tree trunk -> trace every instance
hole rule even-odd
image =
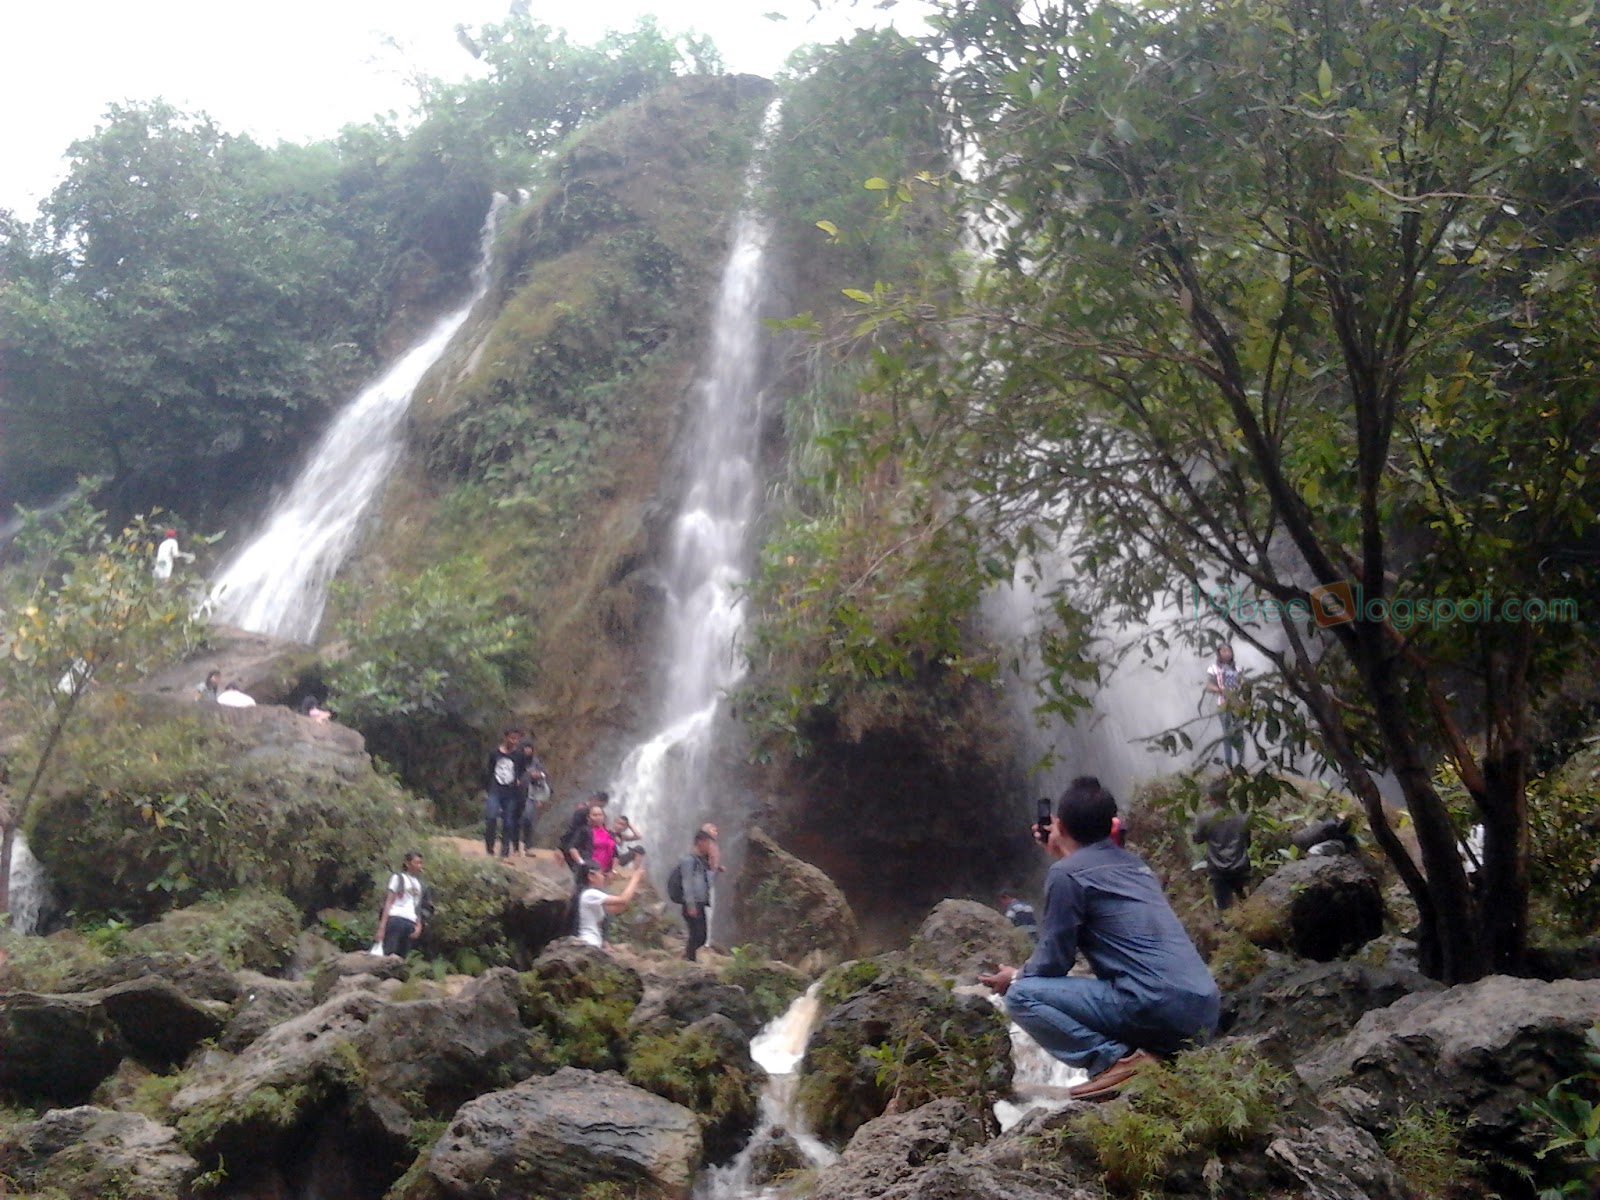
[[[0,914],[10,913],[10,887],[11,863],[16,833],[16,825],[14,821],[0,827]]]

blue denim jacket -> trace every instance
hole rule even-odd
[[[1150,1011],[1181,998],[1218,997],[1218,988],[1187,933],[1172,910],[1153,872],[1136,854],[1116,846],[1108,839],[1083,847],[1053,865],[1048,874],[1036,950],[1021,970],[1021,975],[1064,976],[1069,972],[1080,948],[1098,977],[1108,982],[1136,1008]]]

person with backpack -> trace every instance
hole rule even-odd
[[[424,909],[431,918],[432,902],[422,881],[423,861],[420,853],[413,851],[404,856],[402,870],[390,876],[379,919],[376,938],[383,954],[405,957],[424,933],[425,923]]]
[[[703,829],[695,834],[693,851],[683,857],[667,879],[668,900],[679,905],[686,923],[687,940],[684,958],[688,961],[696,961],[698,950],[706,944],[708,935],[708,908],[711,896],[712,859],[717,839]]]
[[[497,823],[500,831],[501,858],[509,857],[512,843],[520,837],[521,803],[523,792],[522,771],[524,760],[519,748],[520,730],[513,728],[504,730],[501,744],[489,754],[486,769],[486,793],[484,834],[486,855],[494,857]]]

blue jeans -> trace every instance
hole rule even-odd
[[[1018,976],[1004,994],[1010,1017],[1054,1057],[1095,1076],[1137,1048],[1164,1055],[1205,1040],[1217,1023],[1218,998],[1178,995],[1162,1005],[1157,1015],[1119,993],[1109,982],[1089,977]]]
[[[509,856],[512,844],[520,839],[521,799],[520,791],[502,791],[492,788],[485,795],[485,829],[484,833],[486,854],[493,857],[497,826],[500,833],[501,857]]]
[[[1223,733],[1222,742],[1222,753],[1224,766],[1229,769],[1243,765],[1244,745],[1242,730],[1242,722],[1239,716],[1223,709],[1220,714]]]

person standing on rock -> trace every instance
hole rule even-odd
[[[1251,876],[1249,815],[1232,807],[1227,779],[1216,779],[1207,787],[1207,796],[1213,806],[1201,818],[1193,830],[1193,841],[1206,844],[1206,863],[1215,905],[1220,914],[1246,895]]]
[[[168,581],[172,575],[176,559],[181,558],[190,563],[195,562],[195,555],[181,550],[177,538],[177,530],[169,528],[165,530],[164,538],[157,547],[153,569],[154,578],[159,581]]]
[[[696,961],[698,951],[706,944],[708,936],[708,910],[711,898],[712,864],[716,846],[716,837],[702,829],[695,834],[693,850],[680,861],[678,872],[681,878],[681,909],[686,923],[687,939],[684,957],[688,961]]]
[[[1222,759],[1226,769],[1242,766],[1244,749],[1241,719],[1238,710],[1238,697],[1240,678],[1231,644],[1223,643],[1218,646],[1214,661],[1207,669],[1206,692],[1215,696],[1222,729]]]
[[[623,891],[617,896],[608,895],[602,888],[606,873],[597,862],[589,861],[580,864],[581,883],[575,902],[575,936],[586,943],[600,948],[606,944],[605,929],[608,916],[625,911],[630,905],[645,875],[643,870],[634,871]],[[641,848],[637,853],[641,861],[645,851]]]
[[[524,799],[518,839],[525,855],[533,855],[534,828],[539,814],[543,812],[550,800],[552,793],[544,767],[537,754],[531,737],[523,737],[519,748],[523,757],[522,770],[524,785]]]
[[[517,839],[520,820],[520,802],[523,784],[520,776],[523,760],[518,747],[522,731],[513,728],[504,730],[502,741],[489,755],[486,770],[486,798],[484,835],[486,855],[493,857],[495,852],[496,828],[498,823],[502,857],[509,857],[512,843]]]
[[[422,881],[423,861],[421,854],[415,851],[406,853],[401,871],[390,876],[376,933],[384,955],[406,956],[423,934],[423,922],[420,909],[424,890]]]
[[[1099,1100],[1112,1098],[1128,1080],[1166,1055],[1207,1039],[1217,1024],[1221,995],[1203,960],[1172,910],[1152,870],[1135,854],[1112,844],[1109,833],[1117,802],[1093,777],[1079,777],[1062,794],[1054,816],[1039,833],[1055,862],[1048,873],[1038,947],[1022,967],[1003,966],[979,979],[1005,998],[1009,1016],[1055,1058],[1090,1072],[1090,1080],[1071,1089],[1074,1099]],[[1094,978],[1068,976],[1080,948],[1094,973]]]

